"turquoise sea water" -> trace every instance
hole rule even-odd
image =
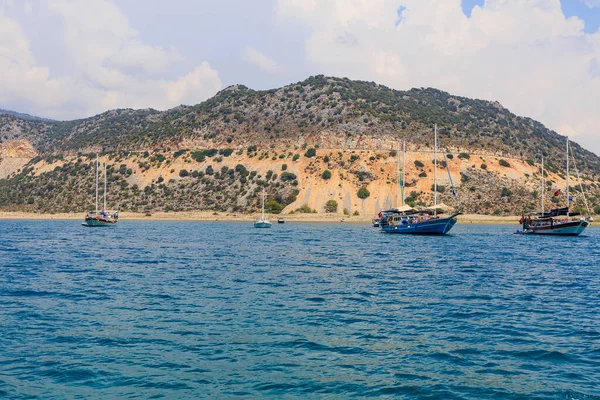
[[[15,399],[36,398],[348,398],[495,399],[600,399],[600,229],[589,228],[581,238],[556,238],[511,235],[518,226],[457,225],[449,237],[419,237],[382,234],[370,226],[355,224],[275,224],[271,230],[253,229],[251,223],[145,222],[122,221],[115,229],[85,229],[76,221],[0,221],[0,397]]]

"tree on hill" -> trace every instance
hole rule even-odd
[[[364,187],[363,187],[358,190],[357,195],[360,199],[365,199],[369,197],[370,195],[370,193],[368,189]]]
[[[337,201],[333,200],[328,200],[330,201],[327,201],[324,208],[326,213],[333,213],[337,212],[338,206],[338,205]]]
[[[279,214],[285,207],[285,205],[281,204],[275,200],[271,199],[265,203],[265,212],[275,214]]]
[[[316,156],[316,152],[315,148],[310,148],[306,151],[305,156],[305,157],[310,158]]]

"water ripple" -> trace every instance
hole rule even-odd
[[[254,230],[249,223],[123,222],[115,229],[85,229],[70,221],[2,221],[0,231],[0,397],[15,399],[42,398],[223,398],[227,397],[485,399],[600,399],[600,271],[597,267],[599,228],[588,229],[584,238],[551,238],[514,236],[510,227],[456,225],[451,236],[440,238],[383,235],[370,227],[351,224],[278,224],[269,231]]]

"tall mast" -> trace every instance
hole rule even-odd
[[[398,200],[400,188],[400,170],[399,172],[400,166],[400,145],[398,141],[397,146],[397,155],[396,176],[396,195],[394,201],[394,208],[398,208]]]
[[[107,188],[107,182],[106,167],[106,163],[104,163],[104,206],[103,208],[105,212],[107,210],[106,206]]]
[[[97,153],[96,166],[96,203],[95,208],[96,214],[98,211],[98,190],[99,172],[99,164],[98,155]]]
[[[404,140],[403,143],[403,158],[402,173],[402,177],[401,184],[402,182],[401,188],[402,202],[402,206],[404,206],[405,198],[404,190],[405,186],[405,174],[406,154],[406,144]]]
[[[437,124],[435,124],[434,129],[434,215],[437,215]]]
[[[545,186],[544,167],[544,159],[542,154],[542,170],[541,185],[542,183],[541,192],[541,205],[542,217],[545,212],[544,205],[544,194]]]
[[[567,135],[566,148],[566,152],[567,156],[566,161],[566,196],[567,214],[567,218],[569,215],[569,209],[570,205],[569,198],[569,139]]]
[[[263,186],[262,201],[262,214],[261,212],[262,221],[264,221],[264,214],[265,198],[265,190]]]

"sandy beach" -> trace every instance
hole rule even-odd
[[[119,214],[121,221],[134,220],[157,221],[252,221],[255,215],[236,213],[220,213],[199,211],[197,212],[159,212],[153,213],[149,216],[143,213],[123,212]],[[341,214],[289,214],[285,215],[271,215],[272,222],[276,222],[277,218],[282,217],[288,222],[314,222],[337,223],[343,222],[354,223],[370,223],[373,217],[355,216],[349,216]],[[85,213],[58,213],[52,214],[17,212],[0,212],[0,220],[83,220]],[[465,214],[458,217],[458,223],[469,224],[518,224],[519,216],[496,216],[472,214]]]

